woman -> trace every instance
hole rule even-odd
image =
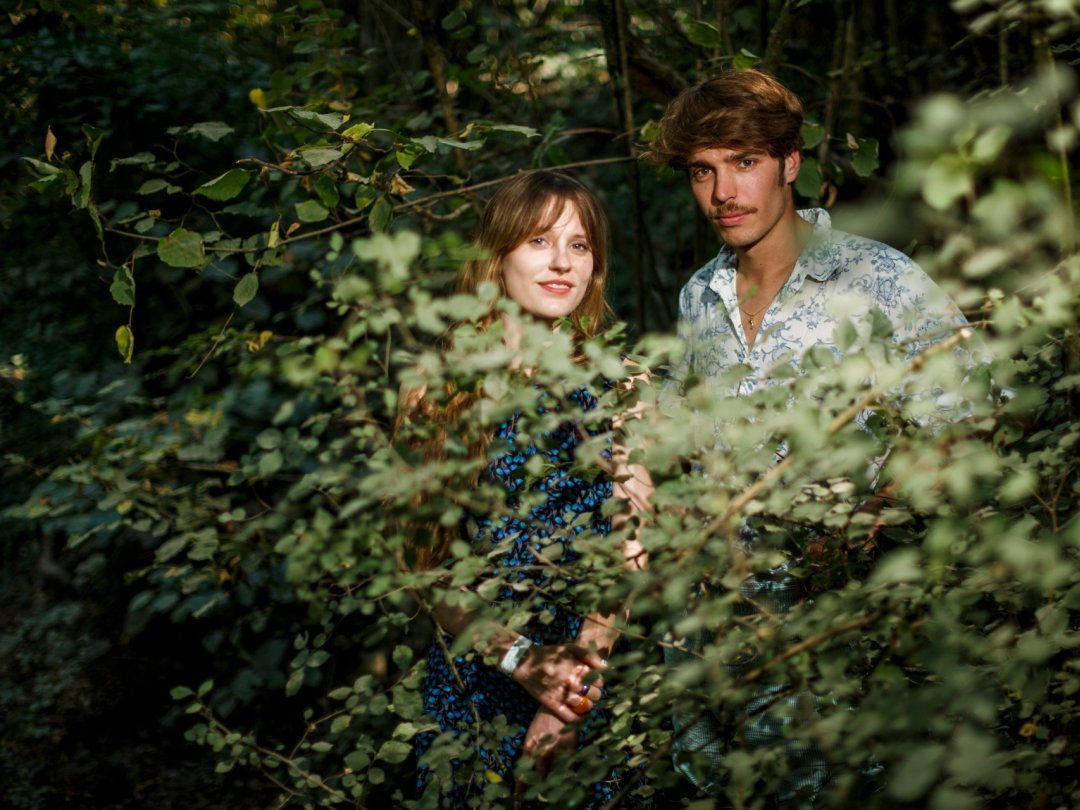
[[[556,753],[576,746],[579,723],[603,697],[601,673],[617,637],[613,616],[593,615],[583,618],[567,604],[536,599],[536,594],[560,590],[549,587],[557,576],[536,563],[540,554],[563,570],[577,558],[573,541],[582,531],[605,536],[612,525],[599,511],[609,497],[626,498],[633,512],[642,508],[649,493],[648,477],[639,469],[630,469],[618,447],[611,449],[609,471],[581,478],[572,471],[575,450],[583,439],[581,427],[567,420],[540,441],[517,442],[518,418],[500,424],[484,453],[493,460],[484,470],[483,481],[506,489],[506,507],[490,515],[469,515],[466,539],[479,556],[499,547],[505,551],[492,557],[500,585],[497,599],[527,602],[535,617],[518,632],[492,622],[475,622],[475,612],[443,603],[432,606],[432,614],[442,630],[430,647],[422,692],[425,711],[455,740],[469,739],[473,763],[460,753],[454,758],[451,803],[457,806],[492,782],[513,783],[515,764],[524,753],[542,775],[549,771]],[[522,317],[553,326],[570,322],[577,345],[600,331],[606,312],[604,286],[607,274],[604,219],[601,207],[591,192],[576,180],[554,171],[534,171],[515,176],[495,193],[484,211],[476,243],[486,257],[466,263],[459,278],[459,291],[475,294],[484,282],[496,282],[504,296],[518,304]],[[441,407],[429,402],[421,390],[403,395],[405,417],[421,415],[450,424],[469,395],[451,395]],[[519,509],[526,460],[542,453],[546,472],[527,489],[546,494],[523,516]],[[491,316],[490,323],[500,319],[505,343],[515,349],[522,336],[522,324],[506,316]],[[615,777],[592,786],[590,804],[600,807],[618,792]],[[640,547],[631,540],[622,551],[629,567],[645,564]],[[596,407],[594,394],[582,389],[568,397],[582,410]],[[470,632],[471,652],[456,656],[450,653],[453,638]],[[421,755],[430,751],[437,735],[428,732],[416,740]],[[440,780],[425,763],[439,760],[429,756],[421,766],[421,784]],[[423,548],[417,554],[435,563],[446,553]],[[510,729],[495,730],[492,720],[504,715]]]

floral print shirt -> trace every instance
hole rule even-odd
[[[832,229],[829,214],[821,208],[798,212],[814,229],[787,282],[764,313],[754,346],[749,347],[739,319],[734,251],[725,246],[717,256],[696,272],[681,291],[679,329],[686,346],[682,373],[691,372],[720,394],[744,395],[763,385],[782,381],[791,375],[772,373],[780,363],[790,363],[799,374],[801,357],[811,347],[826,347],[838,357],[849,347],[863,347],[844,332],[853,328],[862,334],[873,328],[876,309],[886,318],[892,330],[892,342],[903,359],[909,359],[968,323],[958,308],[914,261],[889,245]],[[741,367],[747,373],[729,384],[727,372]]]

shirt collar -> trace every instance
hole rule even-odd
[[[790,278],[784,287],[788,289],[799,289],[807,276],[821,283],[836,273],[840,266],[840,248],[833,242],[830,215],[826,210],[819,208],[799,210],[797,214],[812,226],[811,235],[798,260]],[[725,245],[713,260],[708,287],[723,297],[726,291],[730,289],[736,272],[734,251]]]

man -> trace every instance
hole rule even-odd
[[[888,319],[893,355],[908,359],[967,324],[957,307],[909,257],[884,244],[834,230],[825,210],[796,211],[792,190],[801,165],[803,107],[797,97],[777,80],[759,71],[728,71],[682,92],[667,108],[648,154],[653,162],[684,170],[696,202],[724,242],[719,254],[693,275],[680,294],[680,332],[686,343],[683,373],[699,378],[715,395],[746,395],[763,385],[789,384],[792,376],[772,377],[769,372],[785,361],[801,374],[804,353],[821,346],[838,357],[844,353],[842,322]],[[710,791],[722,789],[725,778],[721,761],[736,735],[749,747],[768,746],[784,750],[788,775],[773,799],[783,805],[812,804],[829,777],[823,752],[793,740],[783,727],[815,716],[818,698],[805,694],[778,699],[775,687],[756,691],[742,709],[737,731],[706,709],[676,715],[676,766],[698,786]],[[800,599],[800,580],[789,572],[801,561],[792,559],[787,565],[748,578],[739,589],[744,602],[775,616],[789,611]],[[951,405],[935,391],[928,392],[930,409],[945,410]],[[754,531],[747,525],[741,530],[749,547],[753,547]],[[677,649],[668,660],[686,660]]]

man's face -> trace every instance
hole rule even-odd
[[[749,250],[771,235],[784,217],[794,212],[789,184],[797,178],[802,156],[796,151],[783,158],[770,157],[765,151],[747,148],[712,147],[698,150],[690,155],[687,166],[691,189],[700,208],[710,220],[725,243],[737,250]]]

